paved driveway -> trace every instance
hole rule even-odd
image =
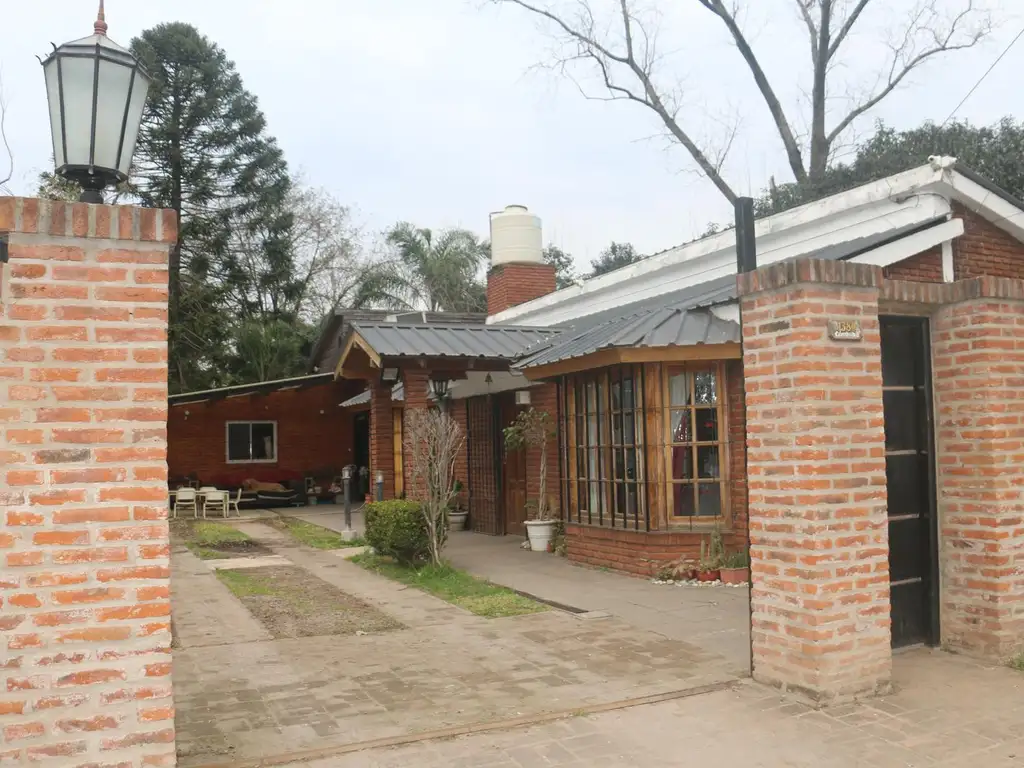
[[[173,612],[177,641],[174,674],[180,766],[193,766],[301,752],[453,728],[462,729],[558,713],[568,716],[575,712],[653,697],[672,698],[703,687],[721,685],[735,678],[735,665],[722,656],[688,642],[634,626],[618,618],[586,619],[558,610],[514,618],[484,619],[416,590],[367,572],[333,553],[298,547],[284,533],[259,522],[233,523],[300,568],[387,613],[405,626],[402,630],[363,636],[332,636],[274,640],[200,560],[178,545],[172,553]]]

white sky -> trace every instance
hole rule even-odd
[[[583,268],[612,240],[632,242],[642,254],[661,250],[693,237],[710,221],[729,221],[732,212],[710,182],[694,174],[688,156],[659,137],[657,117],[638,105],[585,100],[575,86],[553,73],[531,68],[551,54],[551,39],[535,18],[512,6],[496,7],[486,0],[132,0],[106,0],[110,37],[125,46],[139,31],[163,21],[188,21],[225,49],[260,104],[291,166],[356,210],[356,221],[374,232],[400,219],[435,228],[459,225],[487,235],[487,213],[510,203],[526,204],[543,219],[546,239],[570,251]],[[693,97],[685,119],[699,136],[716,136],[715,115],[739,114],[743,122],[728,164],[729,181],[742,193],[756,193],[773,173],[780,182],[792,178],[762,102],[720,24],[692,0],[657,0],[667,12],[662,42],[666,64]],[[42,72],[34,55],[45,55],[51,45],[91,33],[96,0],[42,0],[34,3],[5,3],[0,66],[8,106],[7,133],[16,156],[15,193],[34,194],[36,174],[49,165],[51,153]],[[975,0],[996,6],[1000,23],[988,44],[931,63],[858,126],[866,132],[878,116],[899,128],[945,118],[1024,23],[1024,4],[1018,0]],[[801,85],[806,86],[806,37],[791,0],[744,0],[751,9],[743,24],[796,124]],[[958,114],[981,124],[1021,113],[1024,40],[1010,52]],[[899,9],[920,0],[876,0],[876,13],[866,12],[859,37],[852,38],[839,75],[854,82],[872,74],[880,51],[872,42]],[[940,0],[950,7],[965,0]]]

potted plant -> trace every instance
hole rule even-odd
[[[720,580],[720,570],[724,557],[724,549],[720,529],[716,526],[710,535],[708,542],[701,541],[701,551],[697,575],[698,581],[707,582]]]
[[[520,412],[512,425],[503,430],[507,450],[520,450],[530,448],[539,448],[539,465],[538,497],[536,501],[527,503],[527,519],[525,523],[531,550],[535,552],[547,552],[554,535],[557,522],[548,503],[546,491],[547,467],[547,449],[548,443],[555,433],[553,421],[549,413],[531,408]]]
[[[448,507],[448,521],[449,531],[459,531],[464,530],[469,513],[458,500],[457,496],[460,494],[464,487],[461,481],[456,480],[454,486],[454,492],[456,496]]]
[[[723,561],[720,571],[720,576],[723,584],[748,584],[750,575],[748,554],[745,552],[735,552],[727,556]]]

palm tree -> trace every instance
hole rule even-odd
[[[472,312],[486,310],[486,291],[478,277],[485,254],[485,247],[476,235],[464,229],[452,228],[435,233],[429,228],[418,228],[407,222],[400,222],[387,232],[385,241],[395,249],[396,258],[390,287],[394,296],[402,294],[407,305],[434,311]]]

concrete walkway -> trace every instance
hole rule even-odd
[[[445,555],[453,565],[496,583],[551,601],[587,611],[605,611],[638,628],[691,644],[726,658],[736,675],[749,675],[749,598],[747,588],[658,585],[648,580],[574,565],[563,558],[521,549],[522,539],[517,537],[497,537],[465,532],[450,535]]]
[[[919,649],[897,655],[894,666],[895,694],[817,711],[749,681],[722,691],[509,730],[358,752],[302,764],[307,768],[538,768],[556,766],[567,768],[729,767],[750,768],[1019,768],[1024,764],[1024,674],[1002,667],[992,667],[939,651]]]

